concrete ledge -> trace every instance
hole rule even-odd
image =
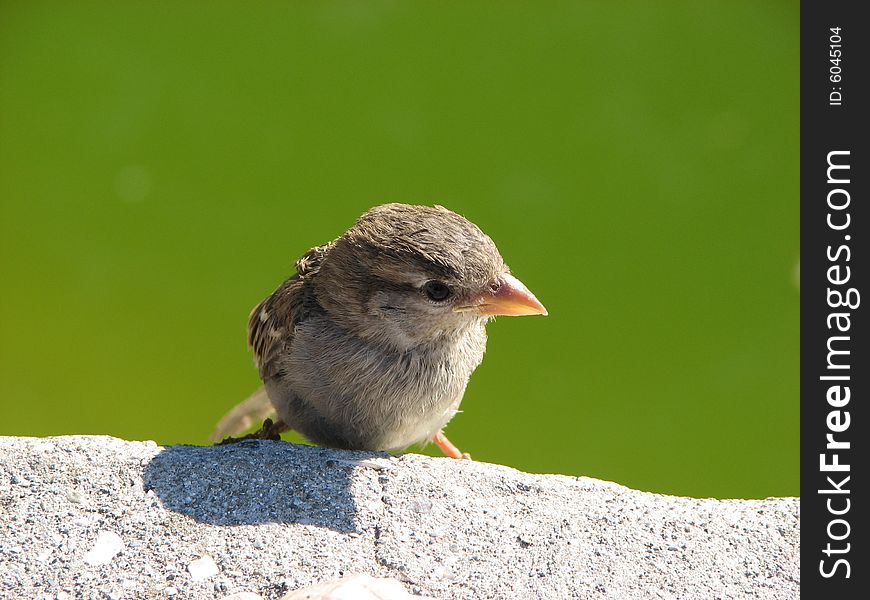
[[[359,574],[400,580],[408,592],[438,598],[799,598],[799,500],[791,497],[760,500],[702,500],[651,494],[588,478],[526,474],[506,467],[476,462],[329,450],[275,442],[249,442],[223,447],[158,446],[152,442],[128,442],[108,437],[75,436],[51,438],[0,438],[0,598],[177,598],[278,597],[299,588]]]

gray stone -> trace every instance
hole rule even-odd
[[[0,598],[198,598],[255,597],[276,599],[294,590],[355,575],[399,579],[409,593],[438,598],[777,598],[799,598],[799,499],[735,500],[692,499],[641,492],[590,478],[526,474],[506,467],[471,461],[329,450],[277,442],[246,442],[220,447],[158,446],[152,442],[127,442],[107,437],[74,436],[51,438],[0,438]],[[192,576],[189,566],[207,555],[214,563],[207,577]],[[105,550],[94,561],[93,548]]]

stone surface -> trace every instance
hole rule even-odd
[[[281,600],[423,600],[432,600],[417,596],[411,596],[398,580],[385,578],[376,578],[366,575],[355,575],[335,581],[313,585],[287,594]]]
[[[470,461],[328,450],[276,442],[249,442],[221,447],[158,446],[152,442],[126,442],[110,437],[0,438],[0,598],[242,598],[249,593],[273,600],[300,588],[356,575],[398,579],[409,593],[440,598],[799,598],[799,501],[795,497],[760,500],[702,500],[645,493],[590,478],[527,474],[502,466]]]

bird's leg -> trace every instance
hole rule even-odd
[[[443,431],[439,431],[433,438],[433,442],[437,445],[446,456],[456,459],[466,459],[470,460],[471,458],[470,454],[461,452],[445,435]]]
[[[284,422],[280,420],[274,421],[269,418],[265,419],[261,428],[256,432],[243,436],[237,438],[233,437],[227,437],[216,445],[223,445],[241,442],[247,440],[264,440],[279,441],[281,433],[290,429]]]
[[[280,433],[290,430],[290,427],[281,420],[274,421],[268,417],[264,422],[259,433],[263,436],[259,439],[271,440],[275,441],[280,440]]]

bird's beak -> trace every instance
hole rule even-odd
[[[519,280],[507,272],[499,277],[498,288],[484,293],[470,305],[460,306],[453,309],[459,312],[476,312],[482,315],[495,316],[548,315],[547,310],[527,287]]]

